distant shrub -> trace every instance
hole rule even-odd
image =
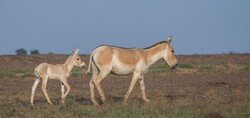
[[[40,54],[39,51],[40,50],[34,49],[36,50],[31,50],[30,54]]]
[[[17,49],[16,52],[17,55],[27,55],[27,51],[23,48],[19,48],[21,49]]]
[[[240,54],[240,53],[232,51],[231,51],[227,54]]]
[[[55,54],[53,52],[49,52],[48,54]]]

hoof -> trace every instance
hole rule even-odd
[[[100,104],[106,104],[106,100],[101,100],[102,103]]]
[[[127,104],[127,99],[125,99],[124,98],[123,103]]]
[[[100,100],[103,102],[104,104],[106,100],[105,98]]]
[[[127,103],[127,100],[123,100],[123,103]]]
[[[99,106],[99,105],[96,101],[92,101],[92,104],[95,106]]]
[[[97,106],[95,107],[101,106],[97,103],[93,103],[93,106]]]
[[[60,103],[63,104],[66,102],[64,100],[60,100]]]
[[[146,102],[147,102],[151,101],[148,99],[143,100]]]

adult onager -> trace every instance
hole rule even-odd
[[[173,70],[177,65],[177,60],[175,56],[174,51],[170,43],[173,37],[169,37],[168,39],[155,44],[147,48],[142,49],[136,48],[125,48],[113,46],[103,45],[96,47],[92,52],[90,57],[90,61],[87,73],[90,72],[90,68],[92,67],[92,78],[89,84],[90,84],[91,100],[94,105],[98,105],[98,104],[95,99],[94,94],[94,86],[96,86],[97,90],[98,90],[100,95],[103,102],[105,102],[105,96],[102,89],[101,88],[100,83],[104,78],[106,76],[110,73],[113,73],[118,75],[122,75],[133,74],[132,80],[123,102],[127,102],[127,100],[137,80],[139,79],[140,83],[141,93],[142,91],[142,97],[144,101],[149,101],[146,96],[145,93],[144,79],[143,76],[147,72],[149,67],[153,64],[160,59],[164,59]]]
[[[79,49],[75,50],[77,51],[72,50],[72,55],[70,55],[64,64],[57,64],[55,65],[46,63],[42,63],[38,65],[35,69],[36,80],[35,81],[32,87],[31,100],[31,104],[34,105],[33,100],[34,102],[34,94],[36,90],[38,84],[42,79],[42,90],[49,104],[53,104],[52,103],[48,95],[46,90],[46,86],[48,79],[59,79],[61,82],[61,93],[62,91],[61,101],[64,102],[64,100],[69,92],[70,92],[70,87],[67,81],[67,79],[70,75],[70,71],[72,70],[74,66],[77,66],[83,68],[85,67],[85,63],[81,60],[81,58],[78,54]],[[67,90],[65,94],[65,86]]]

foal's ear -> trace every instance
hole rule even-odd
[[[167,40],[168,43],[171,43],[172,37],[173,36],[169,36]]]
[[[73,54],[78,54],[79,49],[76,49],[75,53]]]
[[[73,54],[71,55],[78,54],[79,49],[76,49],[75,52],[73,48],[71,52]]]
[[[75,53],[74,49],[72,49],[71,52],[72,55],[76,54]]]

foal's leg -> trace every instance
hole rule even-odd
[[[34,104],[34,96],[37,86],[40,81],[40,78],[37,77],[32,87],[31,100],[32,101],[30,101],[33,106]]]
[[[66,79],[67,78],[62,78],[60,79],[64,85],[64,87],[65,85],[67,89],[65,94],[63,95],[62,96],[62,101],[64,104],[64,100],[70,91],[71,88],[70,87]]]
[[[48,102],[48,103],[52,105],[53,104],[50,99],[46,90],[46,85],[48,80],[48,76],[47,76],[43,78],[42,83],[43,81],[42,86],[42,90]]]
[[[132,90],[133,89],[136,82],[140,76],[140,73],[134,73],[132,79],[131,83],[127,92],[125,96],[124,101],[126,104],[128,97],[129,99],[129,96]]]
[[[144,101],[148,102],[149,101],[146,97],[145,91],[144,78],[143,76],[140,76],[139,82],[140,80],[140,86],[142,94],[142,97]]]
[[[63,83],[61,83],[61,94],[62,92],[61,97],[61,102],[63,102],[64,104],[63,97],[65,93],[65,87]]]

